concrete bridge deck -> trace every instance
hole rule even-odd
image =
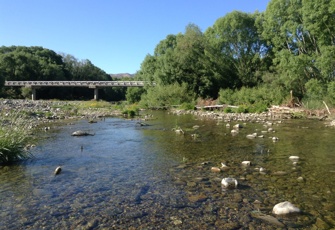
[[[17,86],[22,87],[28,87],[32,88],[32,100],[36,100],[36,89],[37,89],[41,87],[88,87],[94,89],[94,99],[98,101],[98,88],[109,87],[143,87],[147,85],[155,86],[155,83],[146,81],[5,81],[5,86],[13,87]]]
[[[92,88],[97,87],[142,87],[148,84],[152,84],[152,83],[144,81],[5,81],[5,86],[23,86],[27,87],[40,86],[44,87],[46,86],[53,87],[57,86],[64,87],[62,86],[81,87],[88,87]]]

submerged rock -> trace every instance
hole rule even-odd
[[[234,178],[224,178],[223,180],[222,178],[221,184],[223,188],[228,189],[233,189],[237,188],[238,184],[237,180]]]
[[[281,227],[281,228],[286,226],[276,218],[272,216],[264,214],[258,211],[253,211],[252,213],[251,211],[251,216],[258,219],[262,220],[262,221],[266,222],[275,226]]]
[[[220,172],[222,170],[220,168],[216,167],[212,167],[211,170],[213,172]]]
[[[96,134],[92,134],[88,132],[80,130],[74,132],[70,135],[75,136],[93,136]]]
[[[254,134],[248,134],[246,137],[249,139],[253,139],[257,137],[257,133],[252,133]]]
[[[251,161],[243,161],[241,164],[244,166],[250,166],[251,165]]]
[[[299,160],[299,156],[291,156],[288,158],[292,161],[298,161]]]
[[[60,174],[62,170],[63,169],[59,166],[55,169],[54,174],[56,175]]]
[[[272,141],[275,142],[279,141],[279,138],[277,137],[272,137]]]
[[[273,213],[277,215],[285,215],[293,213],[299,213],[300,211],[300,209],[295,206],[291,203],[287,201],[276,204],[273,208]]]

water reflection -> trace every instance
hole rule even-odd
[[[334,226],[334,188],[335,160],[332,156],[335,145],[332,139],[335,130],[326,128],[318,121],[286,121],[282,124],[274,123],[271,127],[271,131],[261,123],[245,123],[236,135],[231,134],[232,126],[238,122],[232,122],[230,127],[226,128],[226,123],[209,120],[201,120],[190,115],[176,116],[161,112],[153,112],[154,119],[145,122],[150,126],[141,126],[135,121],[112,118],[96,123],[90,124],[86,121],[81,121],[73,125],[66,125],[47,134],[50,138],[40,143],[34,151],[35,158],[19,165],[0,168],[0,180],[1,218],[4,222],[0,229],[57,229],[82,228],[103,229],[154,228],[158,226],[162,228],[201,229],[266,228],[276,226],[275,220],[271,218],[271,209],[276,203],[288,200],[298,206],[304,213],[292,219],[278,219],[288,227],[298,227],[302,228]],[[239,183],[238,189],[222,192],[221,180],[226,177],[232,177],[237,179]],[[77,130],[86,130],[96,136],[72,137],[71,133]],[[180,136],[171,130],[178,125],[184,130],[185,134]],[[221,167],[222,162],[228,166],[219,172],[210,171],[212,167]],[[265,136],[251,139],[245,137],[254,132]],[[57,166],[62,166],[62,173],[56,176],[52,173]],[[299,156],[298,162],[294,165],[288,156]],[[241,161],[251,161],[251,166],[242,166]],[[278,137],[280,141],[272,142],[272,136]]]

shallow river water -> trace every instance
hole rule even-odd
[[[41,136],[42,141],[32,151],[35,158],[19,164],[8,166],[0,166],[0,229],[290,229],[330,229],[335,227],[335,144],[334,139],[335,129],[327,127],[320,121],[302,120],[291,120],[264,122],[250,122],[235,121],[229,122],[230,127],[223,121],[200,119],[191,115],[170,115],[165,112],[150,112],[154,118],[145,122],[146,126],[141,126],[138,121],[115,118],[107,118],[92,124],[85,120],[62,126],[54,127]],[[273,205],[288,200],[303,212],[293,216],[276,216],[272,212]],[[239,184],[235,190],[222,190],[221,180],[226,177],[236,178]],[[96,134],[93,136],[74,137],[70,134],[77,130],[83,130]],[[233,136],[231,131],[236,123],[244,126]],[[229,167],[215,173],[211,167],[221,167],[221,162]],[[184,132],[183,136],[172,130],[180,126]],[[54,171],[57,166],[61,166],[62,170],[60,174],[55,176]],[[253,133],[264,136],[248,139],[247,135]],[[242,166],[241,161],[252,161],[250,166]],[[293,162],[289,156],[299,156],[299,161]],[[274,142],[271,137],[278,137],[278,141]],[[260,168],[266,169],[260,173]]]

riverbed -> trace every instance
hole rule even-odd
[[[1,222],[0,229],[270,229],[283,228],[312,229],[328,229],[335,226],[335,161],[334,154],[335,144],[333,140],[335,129],[324,125],[321,121],[309,120],[258,120],[249,121],[233,120],[229,121],[201,118],[192,114],[172,115],[162,111],[147,112],[150,119],[145,121],[116,118],[103,118],[94,123],[85,120],[54,126],[41,134],[40,141],[32,151],[34,158],[21,163],[0,168],[0,208]],[[273,205],[288,200],[303,212],[293,216],[277,216],[272,213]],[[231,190],[222,189],[221,180],[227,177],[235,178],[238,182],[238,188]],[[94,136],[72,137],[71,133],[77,130],[85,130]],[[62,169],[61,173],[54,176],[54,171],[59,165]],[[242,165],[243,161],[251,161],[250,167]],[[291,161],[290,156],[299,156],[298,160]],[[239,127],[236,132],[232,132],[237,123]],[[257,134],[253,139],[246,135]],[[220,168],[219,173],[212,168]],[[181,128],[183,133],[175,132]],[[223,163],[226,167],[221,169]]]

